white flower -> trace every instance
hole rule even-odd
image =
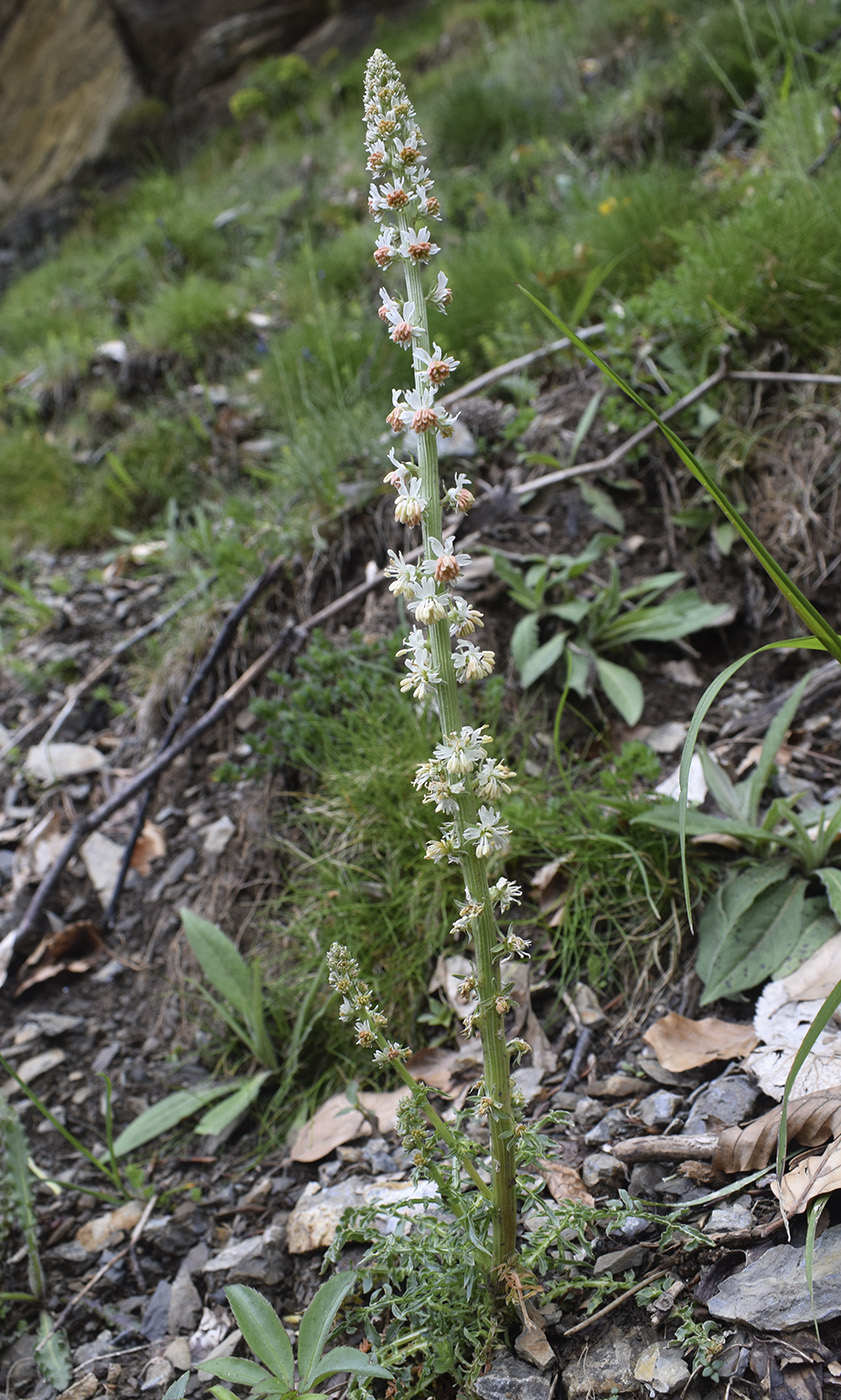
[[[397,250],[394,246],[398,231],[392,226],[387,225],[380,228],[377,242],[373,256],[376,263],[382,269],[388,268],[398,255]]]
[[[500,877],[490,888],[490,892],[492,904],[498,904],[501,912],[506,912],[512,904],[521,903],[522,887],[504,878]]]
[[[484,626],[482,614],[465,599],[459,595],[452,595],[451,600],[451,609],[449,617],[450,633],[453,638],[466,638],[478,627]]]
[[[456,473],[454,486],[448,489],[445,494],[443,503],[453,509],[465,514],[475,502],[475,497],[469,487],[469,478],[463,473]],[[415,358],[421,353],[421,347],[415,347]]]
[[[424,625],[429,626],[445,618],[448,612],[448,596],[444,593],[439,593],[436,582],[430,579],[424,579],[415,592],[415,597],[408,605],[410,611],[414,613],[416,619]]]
[[[438,385],[446,380],[449,376],[458,366],[460,362],[449,356],[444,357],[440,345],[433,344],[433,349],[431,354],[418,345],[414,349],[415,364],[423,366],[426,379],[432,385]]]
[[[425,227],[420,228],[417,232],[411,227],[402,232],[399,252],[400,256],[418,265],[426,264],[432,256],[440,251],[440,247],[432,242],[429,229]]]
[[[446,414],[439,414],[434,407],[434,389],[425,388],[419,391],[415,390],[407,391],[404,395],[404,425],[408,416],[406,410],[410,410],[409,424],[414,432],[419,435],[428,431],[438,432]]]
[[[476,777],[475,790],[478,797],[487,800],[497,800],[503,792],[508,793],[511,789],[506,779],[514,776],[513,771],[501,763],[486,758]]]
[[[487,650],[482,651],[469,641],[459,640],[458,649],[453,656],[453,661],[458,681],[464,683],[487,676],[493,671],[494,663],[494,652]]]
[[[443,542],[431,536],[427,544],[433,557],[427,557],[421,566],[424,573],[432,576],[439,582],[449,582],[456,578],[471,561],[468,553],[454,553],[454,536],[449,536]]]
[[[448,285],[448,280],[445,273],[439,272],[437,277],[436,286],[427,295],[426,300],[444,314],[446,314],[447,308],[451,305],[453,297],[452,291]]]
[[[464,839],[474,844],[476,856],[481,859],[490,855],[493,851],[504,849],[510,834],[510,828],[501,822],[499,812],[482,804],[479,809],[478,824],[464,827]]]
[[[435,747],[434,754],[435,759],[444,764],[448,773],[452,774],[465,775],[472,772],[476,764],[485,759],[485,747],[492,742],[491,737],[479,730],[465,724],[460,731],[453,733]]]
[[[408,348],[412,341],[412,337],[423,333],[423,326],[414,323],[415,305],[413,301],[407,301],[400,307],[384,288],[380,288],[380,295],[383,303],[379,310],[379,318],[391,325],[390,338],[404,349]]]
[[[423,494],[421,478],[414,477],[399,485],[395,505],[395,517],[398,522],[409,525],[417,525],[421,520],[429,499]]]
[[[383,570],[384,575],[394,580],[388,587],[397,597],[402,595],[409,599],[413,598],[420,583],[420,571],[418,565],[406,562],[401,552],[396,553],[389,548],[388,554],[390,562]]]

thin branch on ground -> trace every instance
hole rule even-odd
[[[117,644],[107,657],[103,658],[71,689],[59,711],[50,725],[41,742],[46,743],[52,742],[60,731],[79,699],[86,693],[109,671],[116,660],[153,633],[160,630],[190,602],[214,582],[212,575],[164,611]],[[0,747],[0,763],[11,752],[16,749],[44,723],[45,718],[55,710],[57,701],[18,729],[4,746]]]
[[[536,361],[549,355],[571,347],[572,343],[569,337],[565,337],[495,367],[449,393],[440,401],[448,407],[466,397],[476,394],[507,376],[526,368]],[[583,340],[593,338],[605,331],[605,323],[600,323],[576,331],[577,336]]]
[[[652,421],[632,435],[606,456],[589,462],[560,469],[542,476],[518,484],[512,487],[513,494],[522,495],[571,479],[604,471],[617,465],[630,451],[657,431],[658,424]],[[660,415],[661,421],[666,422],[704,396],[709,390],[729,377],[727,367],[723,362],[717,370],[699,385]]]

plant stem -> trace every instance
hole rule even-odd
[[[493,1267],[498,1270],[509,1265],[516,1255],[516,1170],[514,1146],[516,1124],[511,1101],[510,1064],[505,1038],[504,1002],[499,961],[492,951],[499,940],[485,865],[464,842],[461,858],[468,898],[482,908],[474,926],[477,987],[480,1005],[478,1021],[483,1047],[485,1100],[490,1101],[488,1111],[492,1168],[493,1238]],[[443,740],[461,729],[463,721],[447,621],[432,623],[429,634],[434,665],[442,681],[436,693]],[[431,557],[429,538],[442,538],[442,510],[437,443],[433,432],[418,433],[418,458],[423,494],[427,500],[422,522],[425,557]],[[428,354],[431,349],[426,305],[420,269],[409,260],[404,264],[408,299],[415,304],[414,322],[423,329],[417,341]],[[478,818],[475,794],[464,792],[457,796],[459,835]],[[422,364],[414,357],[415,388],[423,389]],[[402,212],[397,219],[402,233],[408,225]]]

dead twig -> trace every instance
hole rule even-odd
[[[75,823],[62,849],[34,894],[19,924],[0,940],[0,986],[2,986],[17,945],[33,932],[66,866],[86,836],[100,827],[155,779],[180,755],[218,721],[249,687],[262,677],[285,647],[293,642],[301,645],[311,631],[366,595],[379,584],[384,576],[381,570],[372,570],[365,580],[299,623],[288,622],[277,638],[181,737],[160,752],[152,762],[102,805]],[[409,561],[417,557],[421,551],[420,547],[406,556]],[[473,534],[463,542],[468,547],[476,541]]]
[[[159,754],[167,748],[184,722],[192,700],[233,640],[240,622],[260,595],[273,584],[286,564],[286,555],[281,555],[269,564],[228,615],[213,644],[185,690],[168,724],[159,746]],[[123,851],[120,866],[104,917],[102,926],[103,936],[107,937],[113,928],[123,888],[130,868],[135,846],[144,826],[157,783],[157,778],[150,780],[137,811],[127,843]]]
[[[606,456],[589,462],[561,469],[516,485],[512,488],[513,494],[522,495],[578,477],[604,471],[618,464],[630,451],[657,431],[658,424],[652,421],[627,439]],[[699,385],[660,415],[661,421],[666,422],[705,395],[713,387],[728,378],[728,370],[723,359],[717,370]]]
[[[50,725],[42,741],[46,743],[53,741],[65,723],[79,699],[93,687],[110,669],[116,660],[148,636],[164,627],[179,612],[214,581],[214,577],[209,577],[170,607],[116,645],[109,655],[95,664],[91,669],[70,691],[64,703]],[[6,745],[0,748],[0,763],[13,749],[18,749],[24,740],[37,730],[44,721],[45,715],[53,712],[55,705],[51,705],[16,731]]]
[[[526,368],[537,360],[570,347],[572,343],[569,337],[565,337],[495,367],[454,390],[442,398],[442,402],[448,407],[464,398],[478,393],[510,374]],[[585,340],[595,337],[605,330],[605,322],[576,331],[579,339]]]
[[[565,1330],[563,1334],[564,1338],[577,1334],[587,1329],[597,1321],[608,1315],[624,1304],[626,1300],[668,1273],[668,1269],[660,1269],[642,1279],[581,1322]]]
[[[622,1142],[613,1142],[610,1146],[611,1155],[624,1162],[682,1161],[686,1160],[711,1161],[719,1138],[714,1134],[655,1136],[628,1139]]]

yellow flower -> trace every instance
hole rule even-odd
[[[598,212],[604,216],[608,216],[614,211],[618,204],[616,197],[610,196],[598,204]]]

